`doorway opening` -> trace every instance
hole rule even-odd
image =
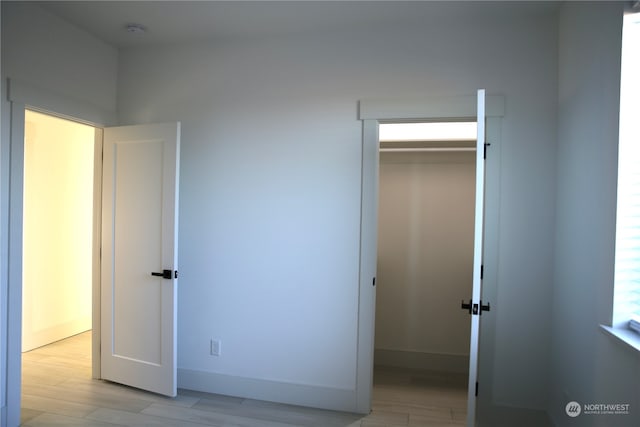
[[[96,128],[83,124],[26,109],[24,125],[23,253],[22,344],[23,378],[42,376],[42,382],[47,384],[46,376],[65,372],[63,359],[50,360],[57,368],[49,369],[42,359],[43,347],[83,333],[84,337],[78,341],[82,347],[68,354],[68,358],[83,358],[73,362],[87,368],[78,374],[92,377],[91,335],[93,310],[92,291],[94,277],[95,211],[95,199],[101,197],[94,184],[96,139]]]
[[[408,384],[416,394],[413,398],[431,399],[420,403],[441,409],[442,421],[462,421],[466,418],[469,365],[469,346],[471,331],[469,316],[460,310],[460,301],[468,299],[472,293],[474,257],[474,238],[477,126],[475,121],[397,122],[379,124],[379,170],[378,239],[374,363],[374,382],[400,382]],[[434,389],[445,393],[446,399],[437,396]]]

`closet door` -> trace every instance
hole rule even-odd
[[[482,289],[482,271],[483,267],[484,223],[485,143],[485,89],[477,91],[477,126],[476,159],[475,221],[474,232],[474,254],[472,299],[467,306],[471,315],[471,327],[467,414],[467,427],[475,426],[476,412],[478,357],[480,338],[480,327],[481,315],[483,311],[489,311],[490,307],[488,303],[481,301]]]

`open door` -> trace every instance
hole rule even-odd
[[[377,240],[379,141],[378,127],[381,122],[396,122],[420,120],[450,120],[454,118],[469,118],[476,116],[477,123],[476,168],[476,192],[473,281],[472,301],[464,306],[471,315],[471,327],[467,424],[475,426],[476,416],[479,340],[481,313],[490,310],[489,304],[481,299],[483,246],[486,250],[486,260],[491,265],[497,265],[497,234],[499,220],[498,199],[499,179],[500,119],[505,113],[505,98],[498,95],[485,96],[485,90],[479,90],[476,96],[433,97],[406,99],[366,99],[359,102],[359,118],[363,121],[362,166],[361,234],[358,339],[358,370],[356,384],[357,405],[356,412],[367,413],[371,410],[372,393],[375,311],[375,280],[377,260]],[[484,217],[485,191],[485,136],[487,116],[494,154],[490,171],[487,175],[489,192],[488,206],[493,212],[485,223]],[[491,356],[494,341],[493,322],[484,321],[483,354]],[[496,295],[496,273],[489,270],[484,294]],[[482,375],[491,378],[492,364],[483,362]],[[484,401],[491,401],[490,388],[485,392],[481,390]],[[487,231],[485,243],[484,235],[485,224]],[[484,361],[492,358],[483,356]]]
[[[480,322],[482,312],[490,310],[490,304],[481,301],[482,290],[483,250],[484,240],[483,236],[484,226],[484,199],[485,193],[484,189],[485,175],[485,89],[480,89],[477,94],[477,129],[476,152],[476,174],[474,248],[473,283],[472,300],[467,304],[462,303],[462,308],[468,309],[471,316],[471,329],[469,363],[469,372],[467,414],[467,427],[475,426],[476,412],[477,380]]]
[[[104,128],[102,229],[101,300],[101,376],[104,379],[169,396],[177,395],[176,354],[177,270],[177,242],[179,154],[180,123]]]

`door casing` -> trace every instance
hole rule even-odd
[[[6,272],[8,298],[7,303],[7,331],[6,396],[7,402],[6,423],[7,427],[17,427],[20,423],[21,377],[22,289],[23,194],[24,154],[24,130],[25,108],[31,110],[89,125],[96,128],[95,137],[94,198],[92,260],[92,377],[100,378],[100,276],[102,149],[102,127],[115,124],[115,113],[98,108],[90,104],[75,100],[71,100],[54,93],[27,85],[13,80],[8,80],[11,113],[9,151],[9,181],[7,211],[8,220],[7,235],[8,246],[6,263],[1,271]]]
[[[374,334],[375,316],[375,287],[373,281],[376,275],[377,255],[377,236],[379,165],[379,149],[378,126],[383,121],[440,121],[465,119],[476,120],[477,98],[475,94],[467,96],[435,97],[404,99],[377,99],[361,100],[359,104],[359,118],[362,122],[362,190],[361,213],[359,297],[356,394],[357,398],[357,413],[368,413],[371,409],[373,374]],[[487,176],[485,184],[485,207],[490,211],[485,222],[485,265],[497,267],[500,149],[500,122],[505,113],[505,100],[503,96],[490,96],[486,96],[487,142],[493,144],[488,155],[487,169],[492,167],[491,176]],[[480,363],[479,371],[491,373],[493,368],[487,361],[492,360],[495,316],[487,316],[483,321],[483,343],[479,357]],[[485,275],[483,292],[495,301],[497,286],[496,269]],[[491,401],[490,389],[480,399],[486,403]]]
[[[475,96],[455,96],[406,99],[383,99],[363,100],[359,101],[359,118],[362,122],[362,182],[358,329],[356,386],[357,412],[366,413],[370,412],[373,372],[373,340],[375,316],[375,290],[374,283],[377,252],[378,148],[378,125],[381,120],[438,120],[471,117],[475,116]],[[5,267],[8,293],[7,310],[7,408],[6,419],[8,427],[18,426],[20,421],[21,365],[22,279],[22,216],[24,156],[24,112],[25,108],[84,123],[99,128],[116,124],[115,112],[101,109],[90,104],[75,100],[70,100],[57,94],[9,80],[9,100],[11,104],[9,179],[7,214],[8,218],[7,255]],[[505,115],[505,101],[503,96],[487,96],[487,142],[491,143],[492,129],[499,138],[499,119]],[[94,265],[93,310],[94,341],[93,356],[94,364],[92,372],[94,377],[99,377],[99,345],[95,345],[95,335],[99,335],[99,288],[100,269]],[[488,198],[486,208],[498,211],[497,200],[499,179],[495,177],[487,179]],[[497,214],[495,219],[487,222],[486,239],[497,237]],[[497,255],[497,242],[486,242],[484,246],[491,246],[485,256]],[[497,283],[491,285],[489,276],[485,276],[485,289],[495,295]],[[488,336],[483,335],[483,341],[491,338],[493,334],[490,326]],[[94,230],[99,251],[99,234]],[[488,359],[482,351],[480,361]],[[94,215],[101,213],[99,208],[94,210]],[[487,348],[492,351],[490,343]],[[499,166],[499,155],[496,161]]]

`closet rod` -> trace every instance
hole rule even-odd
[[[379,151],[382,152],[472,152],[476,151],[476,147],[426,147],[404,148],[398,147],[396,148],[380,148]]]

